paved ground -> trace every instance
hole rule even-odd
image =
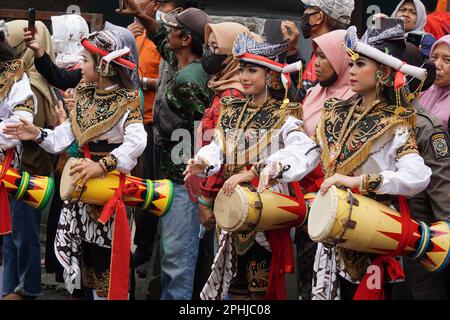
[[[40,300],[62,300],[67,299],[68,295],[63,284],[55,281],[55,274],[50,274],[46,273],[45,269],[46,268],[42,267],[42,279],[43,295],[37,299]],[[136,288],[135,292],[136,296],[136,300],[144,300],[144,286],[145,278],[140,278],[136,275]],[[41,226],[41,258],[45,257],[45,233],[45,226]]]

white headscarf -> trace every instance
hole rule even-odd
[[[414,4],[417,14],[417,18],[416,23],[413,29],[405,33],[406,36],[409,33],[421,34],[425,33],[424,29],[427,22],[427,16],[426,9],[423,3],[419,0],[404,0],[399,3],[394,11],[391,16],[392,17],[396,17],[399,10],[403,3],[407,1],[412,1]]]
[[[64,68],[72,67],[83,60],[82,53],[84,49],[80,42],[82,38],[89,36],[89,28],[87,23],[81,16],[74,14],[67,14],[69,15],[51,16],[53,33],[52,38],[56,55],[56,63],[59,67]]]

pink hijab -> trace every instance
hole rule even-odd
[[[443,88],[439,87],[435,85],[435,84],[422,94],[418,102],[426,109],[432,113],[440,119],[443,123],[444,128],[448,131],[448,125],[450,117],[450,86],[444,87]],[[432,47],[430,57],[437,45],[441,44],[445,44],[450,47],[450,34],[442,37],[434,43]]]
[[[349,74],[349,65],[350,59],[344,49],[343,44],[346,30],[335,30],[314,39],[315,45],[319,46],[337,74],[339,79],[329,87],[322,87],[319,83],[309,91],[303,103],[303,120],[305,123],[305,131],[310,137],[314,134],[322,112],[323,106],[326,100],[333,97],[345,100],[356,94],[350,89]]]

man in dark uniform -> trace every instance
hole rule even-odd
[[[448,132],[444,129],[440,120],[413,101],[417,111],[417,119],[415,132],[418,149],[426,164],[433,170],[429,185],[424,191],[409,199],[408,202],[412,218],[418,221],[423,221],[429,225],[438,221],[445,221],[450,222],[450,145]],[[393,293],[393,299],[406,299],[421,300],[426,299],[441,300],[450,299],[450,289],[448,283],[448,268],[440,273],[434,273],[427,271],[419,261],[409,259],[404,257],[404,269],[406,276],[405,282],[394,286]],[[435,80],[435,65],[424,60],[422,55],[417,54],[417,49],[408,44],[404,59],[409,63],[419,66],[423,65],[429,73],[422,90],[426,90]],[[415,79],[409,83],[410,91],[414,92],[420,83]],[[414,57],[419,57],[415,62]]]
[[[449,138],[442,125],[440,120],[421,107],[417,107],[416,139],[420,155],[424,158],[425,164],[431,168],[432,172],[431,180],[428,186],[423,192],[408,200],[412,218],[418,221],[422,221],[428,224],[438,221],[446,221],[450,222],[450,163]],[[446,271],[440,273],[434,273],[427,271],[421,263],[404,257],[404,269],[406,276],[405,282],[399,285],[393,296],[394,299],[405,299],[422,300],[426,299],[439,300],[445,300],[450,298],[448,283],[446,288],[445,272],[448,272],[448,266]],[[440,144],[434,143],[439,139]]]

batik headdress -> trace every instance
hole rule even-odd
[[[357,36],[357,30],[355,26],[348,27],[344,42],[344,47],[347,52],[353,61],[357,60],[361,54],[395,70],[395,75],[393,85],[397,95],[397,104],[399,104],[400,91],[404,91],[406,83],[405,74],[424,81],[427,77],[427,73],[426,69],[410,65],[400,60],[403,56],[406,48],[404,37],[404,25],[400,20],[396,21],[390,20],[385,21],[383,18],[378,21],[377,26],[369,28],[360,40]]]
[[[290,76],[289,74],[293,72],[300,72],[302,68],[302,63],[299,61],[292,64],[287,64],[281,63],[275,60],[278,56],[288,50],[288,42],[283,42],[279,44],[259,43],[244,33],[239,34],[234,43],[233,50],[233,55],[236,59],[262,66],[274,71],[272,83],[272,88],[277,88],[274,84],[281,75],[281,86],[278,87],[279,89],[284,88],[286,93],[291,84]]]
[[[86,38],[82,39],[81,44],[90,52],[99,55],[100,59],[98,62],[98,72],[104,76],[112,76],[115,74],[113,69],[109,67],[111,62],[117,66],[125,69],[132,79],[132,75],[137,65],[134,63],[130,48],[126,47],[120,35],[114,32],[102,30],[104,31],[95,32],[91,34]]]

